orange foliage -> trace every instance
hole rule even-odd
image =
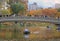
[[[29,14],[32,15],[42,15],[51,16],[55,16],[57,12],[57,10],[55,9],[42,9],[40,10],[33,10],[29,11]]]
[[[30,13],[28,14],[33,15],[41,15],[42,11],[43,10],[32,10],[28,12]]]
[[[37,11],[34,10],[33,10],[29,11],[30,16],[31,15],[35,15],[33,14]]]
[[[43,9],[42,12],[43,15],[52,16],[54,16],[57,12],[57,10],[55,9]]]

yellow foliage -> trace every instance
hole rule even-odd
[[[5,10],[1,10],[2,15],[10,15],[12,13],[10,9],[3,9]]]
[[[11,8],[6,9],[8,10],[9,14],[12,14],[13,13],[11,9]]]
[[[57,12],[55,16],[56,17],[60,17],[60,12]]]

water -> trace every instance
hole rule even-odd
[[[25,37],[26,39],[29,38],[29,35],[24,35],[24,39]]]

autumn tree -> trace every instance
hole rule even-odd
[[[58,8],[57,11],[58,11],[56,15],[57,18],[59,16],[60,18],[60,8]]]
[[[48,16],[53,16],[54,17],[56,15],[57,11],[56,9],[43,9],[42,12],[43,15]]]
[[[29,10],[29,15],[33,16],[37,15],[35,16],[38,16],[42,14],[42,10],[31,10],[30,12]]]
[[[58,13],[54,16],[57,17],[55,18],[60,17],[60,12],[56,12]]]

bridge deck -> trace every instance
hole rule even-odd
[[[22,16],[19,16],[15,17],[0,17],[0,22],[8,22],[21,21],[27,21],[40,22],[48,22],[58,24],[60,24],[60,19],[51,18],[47,18],[37,17],[32,17]]]

